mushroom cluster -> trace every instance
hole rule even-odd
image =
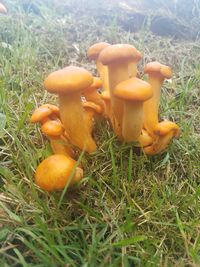
[[[70,175],[71,171],[60,170],[69,165],[71,169],[72,163],[65,165],[63,162],[63,156],[67,159],[74,163],[74,158],[78,149],[90,153],[96,151],[97,146],[93,136],[94,121],[100,116],[104,117],[111,125],[115,134],[121,142],[131,143],[135,146],[142,148],[145,154],[152,155],[158,154],[166,149],[171,140],[179,135],[180,130],[176,123],[167,120],[159,122],[159,109],[161,90],[164,80],[172,78],[172,72],[170,68],[158,62],[151,62],[146,65],[143,72],[149,76],[146,82],[138,77],[137,63],[142,57],[141,53],[133,46],[128,44],[115,44],[113,45],[103,42],[92,45],[87,52],[88,59],[95,61],[99,78],[94,76],[84,68],[73,66],[69,66],[52,73],[45,79],[44,84],[45,89],[50,93],[57,94],[59,101],[59,107],[49,104],[45,104],[35,110],[31,118],[32,123],[40,122],[42,132],[50,141],[52,149],[55,155],[63,155],[54,159],[50,158],[50,162],[55,165],[54,170],[59,169],[60,174],[66,173],[66,178],[61,177],[54,171],[55,177],[51,178],[47,175],[49,168],[44,166],[49,163],[47,159],[41,163],[36,171],[36,183],[46,190],[49,178],[49,183],[53,183],[48,190],[63,189]],[[72,176],[70,184],[73,184],[78,181],[83,177],[83,172],[77,165],[74,173],[78,173],[78,180],[76,175]],[[59,184],[62,180],[62,186],[56,184],[56,180]],[[58,163],[60,157],[62,162]]]

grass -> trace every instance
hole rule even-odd
[[[199,166],[200,154],[199,122],[200,118],[199,98],[200,78],[200,46],[198,42],[175,40],[153,36],[146,27],[137,33],[126,32],[117,25],[117,14],[106,23],[99,24],[99,18],[91,14],[93,10],[99,8],[99,2],[85,6],[84,1],[80,2],[79,9],[71,0],[65,5],[61,3],[54,8],[51,7],[52,1],[33,1],[31,6],[25,1],[8,0],[7,5],[10,11],[8,16],[0,16],[0,152],[0,266],[92,266],[125,266],[200,266],[200,170]],[[42,83],[48,73],[58,68],[72,64],[82,66],[95,73],[95,66],[86,59],[86,50],[93,43],[100,40],[115,43],[127,42],[134,45],[145,55],[140,67],[141,71],[145,63],[155,59],[171,66],[174,72],[173,80],[164,84],[161,107],[161,117],[176,121],[180,125],[182,132],[180,138],[172,143],[167,151],[157,156],[149,157],[136,150],[130,145],[121,145],[116,139],[106,123],[102,122],[96,125],[95,137],[99,148],[93,155],[83,155],[84,180],[77,190],[67,191],[64,196],[59,192],[49,194],[42,191],[34,184],[34,171],[39,162],[51,153],[48,142],[42,135],[38,127],[29,124],[30,115],[36,107],[46,102],[57,103],[57,98],[44,92]]]

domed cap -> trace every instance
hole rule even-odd
[[[38,108],[37,108],[32,115],[30,121],[32,123],[42,122],[44,119],[48,118],[48,116],[52,114],[52,110],[47,107],[42,106]]]
[[[103,111],[103,110],[101,106],[89,101],[85,101],[87,102],[83,102],[83,107],[86,109],[91,109],[95,112],[98,113],[102,113]]]
[[[132,101],[145,101],[149,99],[153,96],[153,92],[152,88],[150,84],[142,80],[135,77],[132,78],[127,80],[120,83],[115,87],[114,91],[114,95],[122,99]]]
[[[172,72],[171,68],[158,62],[154,61],[155,62],[151,62],[146,65],[144,69],[144,72],[148,74],[156,74],[162,76],[164,78],[170,79],[172,76]]]
[[[110,46],[110,44],[105,42],[100,42],[98,43],[97,43],[93,45],[88,49],[87,54],[88,58],[92,60],[92,59],[95,60],[97,59],[101,51],[108,46]]]
[[[178,136],[180,132],[180,128],[179,127],[176,123],[169,121],[163,121],[159,123],[158,123],[156,127],[155,128],[154,132],[156,135],[163,136],[169,133],[170,132],[174,132],[174,136]]]
[[[77,91],[81,91],[88,87],[92,84],[93,80],[92,76],[88,71],[83,68],[74,66],[70,66],[57,71],[56,71],[52,73],[45,79],[44,84],[45,89],[49,92],[52,93],[62,94],[69,93]]]
[[[58,137],[62,135],[64,131],[64,130],[60,121],[56,121],[52,120],[53,121],[48,121],[43,124],[41,128],[42,132],[46,135],[50,137]]]
[[[111,45],[107,47],[100,53],[99,58],[99,60],[103,63],[101,64],[108,65],[114,63],[125,61],[129,62],[132,61],[137,61],[142,58],[141,54],[135,47],[128,44],[118,44],[114,45]]]

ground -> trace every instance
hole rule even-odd
[[[200,266],[200,172],[199,168],[200,150],[199,126],[200,114],[199,102],[200,96],[200,45],[197,37],[184,39],[179,37],[153,35],[148,22],[135,33],[123,27],[123,16],[129,16],[123,9],[119,12],[115,4],[107,6],[100,1],[41,1],[4,1],[10,11],[7,16],[0,15],[0,182],[0,266],[95,266]],[[95,73],[95,65],[87,60],[86,51],[89,46],[97,41],[107,41],[111,43],[129,43],[136,46],[143,54],[143,59],[139,66],[141,74],[145,64],[154,59],[172,67],[174,75],[171,81],[163,85],[160,117],[175,121],[181,128],[180,138],[173,141],[168,150],[157,156],[148,157],[131,145],[120,145],[105,121],[96,123],[95,138],[98,145],[98,151],[90,155],[83,155],[81,160],[84,171],[84,179],[78,188],[68,192],[45,193],[34,184],[34,172],[39,162],[51,153],[48,142],[41,134],[39,127],[29,124],[30,115],[36,107],[47,102],[58,104],[57,97],[44,92],[43,79],[52,71],[70,64],[82,66]]]

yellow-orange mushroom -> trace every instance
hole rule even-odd
[[[121,134],[119,128],[120,130],[122,126],[123,116],[123,101],[115,96],[114,93],[114,89],[117,85],[119,83],[128,79],[129,79],[129,71],[128,69],[129,63],[133,61],[138,52],[135,47],[132,46],[128,44],[117,44],[115,45],[111,45],[102,50],[98,58],[100,62],[108,67],[108,73],[109,87],[111,99],[111,106],[113,113],[114,129],[119,138],[121,138]]]
[[[154,132],[155,138],[154,136],[154,141],[151,146],[148,146],[144,148],[144,151],[146,154],[153,155],[157,154],[165,150],[173,137],[178,137],[180,133],[180,130],[177,124],[173,122],[169,121],[162,121],[155,126]]]
[[[165,78],[168,79],[172,77],[172,72],[170,67],[164,65],[159,63],[160,62],[152,62],[147,64],[144,70],[144,72],[148,74],[149,78],[148,81],[151,85],[153,90],[153,97],[144,103],[144,126],[147,131],[153,136],[154,136],[154,132],[155,128],[158,123],[158,112],[159,108],[161,91],[161,87]]]
[[[134,77],[134,78],[129,79],[122,82],[117,85],[114,90],[114,96],[120,98],[123,102],[123,112],[122,135],[124,142],[130,142],[137,141],[140,135],[141,135],[144,118],[143,109],[143,103],[152,97],[153,94],[152,89],[150,84],[138,78]]]
[[[93,82],[93,77],[88,71],[83,68],[72,66],[70,66],[63,69],[54,72],[49,75],[46,79],[44,83],[45,88],[48,92],[60,95],[59,96],[60,108],[60,112],[61,120],[68,135],[71,143],[79,148],[88,152],[92,152],[96,150],[96,145],[89,132],[84,122],[83,108],[81,98],[81,92],[90,86]]]
[[[40,163],[36,170],[35,177],[35,182],[38,186],[44,190],[49,192],[64,189],[68,182],[70,187],[77,183],[82,179],[83,175],[83,170],[77,166],[75,170],[76,162],[76,161],[71,158],[64,155],[57,154],[51,156],[44,160]],[[74,175],[72,176],[73,170],[74,171]],[[70,177],[72,175],[71,180]]]

